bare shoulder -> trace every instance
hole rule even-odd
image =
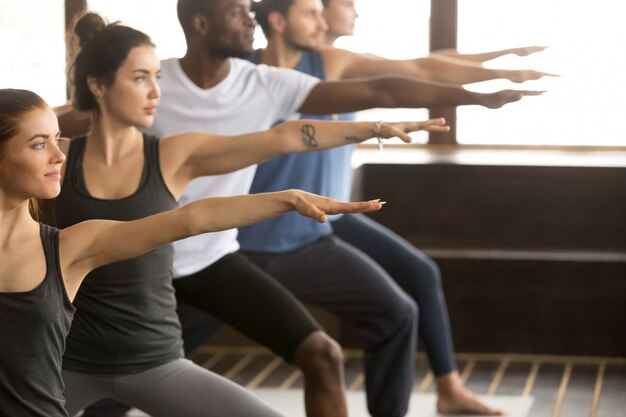
[[[347,69],[358,64],[363,57],[359,54],[344,49],[334,48],[327,48],[320,50],[323,61],[327,81],[333,81],[343,79]]]

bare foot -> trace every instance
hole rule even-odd
[[[454,372],[437,378],[437,392],[438,396],[437,403],[437,411],[441,414],[459,414],[474,415],[497,416],[506,415],[506,411],[489,406],[486,404],[473,393],[464,387],[463,383],[457,372]]]

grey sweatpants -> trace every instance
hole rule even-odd
[[[68,413],[73,416],[87,406],[103,398],[111,397],[137,408],[154,417],[278,417],[282,416],[242,387],[193,363],[186,359],[179,359],[143,372],[117,377],[101,377],[64,370],[62,374],[65,384],[64,394]]]

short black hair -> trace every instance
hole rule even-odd
[[[252,11],[255,12],[255,17],[258,23],[261,27],[266,38],[269,38],[273,34],[268,18],[269,14],[274,11],[277,11],[283,15],[286,16],[289,10],[293,5],[295,0],[260,0],[262,1],[252,3]]]
[[[178,0],[177,7],[177,11],[179,22],[186,37],[189,38],[192,32],[191,17],[197,14],[207,14],[214,10],[216,5],[223,0]]]

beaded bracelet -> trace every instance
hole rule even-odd
[[[383,150],[383,139],[380,135],[380,131],[382,124],[382,120],[380,120],[376,122],[374,130],[374,133],[377,139],[378,143],[378,150],[381,151]]]

